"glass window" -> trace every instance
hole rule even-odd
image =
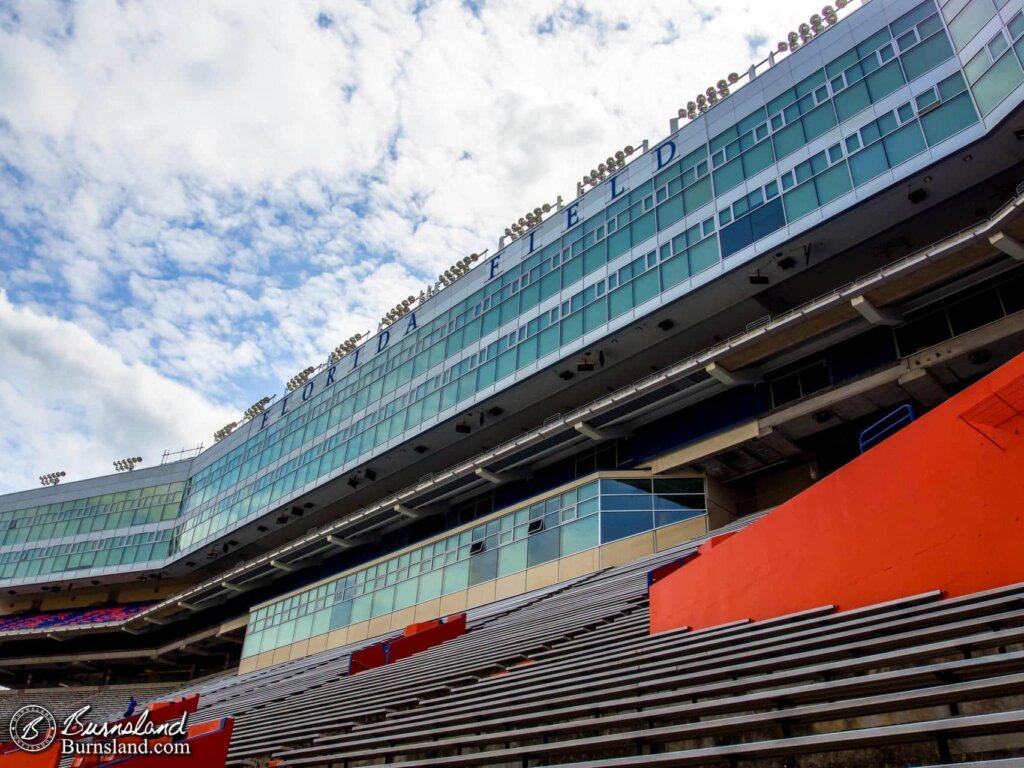
[[[862,81],[852,86],[842,93],[833,98],[833,102],[840,122],[845,121],[871,105],[871,99],[866,84]]]
[[[521,540],[502,547],[498,550],[498,560],[497,577],[503,577],[524,570],[527,566],[527,540]]]
[[[527,538],[528,551],[527,558],[528,567],[532,567],[558,558],[559,554],[560,542],[559,530],[557,528],[542,531]]]
[[[793,189],[783,195],[786,218],[791,223],[802,217],[818,207],[818,202],[813,182],[809,182]]]
[[[560,528],[561,542],[561,556],[564,557],[599,545],[598,526],[598,516],[589,516],[564,525]]]
[[[966,6],[949,24],[949,31],[955,47],[958,51],[964,47],[970,39],[976,35],[994,14],[996,10],[992,0],[971,0]]]
[[[600,516],[601,536],[602,543],[608,543],[653,529],[653,510],[646,511],[602,511]]]
[[[988,70],[975,84],[972,89],[982,114],[986,115],[994,109],[1024,78],[1024,73],[1016,56],[1011,53],[1007,53]]]
[[[495,579],[497,577],[498,555],[498,549],[489,549],[479,554],[471,556],[469,560],[469,578],[468,585],[471,586]]]
[[[972,102],[968,94],[965,92],[919,118],[928,144],[932,146],[976,122],[978,118]]]

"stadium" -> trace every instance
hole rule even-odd
[[[11,714],[37,704],[60,720],[87,704],[96,722],[119,721],[131,695],[156,723],[189,712],[191,756],[76,757],[74,765],[319,766],[1021,766],[1024,762],[1024,8],[1023,0],[873,0],[840,15],[830,7],[798,28],[765,61],[723,79],[680,111],[666,137],[625,148],[586,177],[574,197],[541,206],[504,233],[494,251],[462,259],[421,294],[401,301],[370,336],[350,339],[272,398],[255,404],[197,455],[83,480],[43,477],[45,486],[0,497],[0,685],[0,740],[15,739]],[[54,745],[32,753],[12,742],[0,746],[0,767],[72,764]]]

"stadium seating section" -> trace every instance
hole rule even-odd
[[[32,630],[40,630],[123,621],[150,607],[154,603],[146,602],[98,608],[87,608],[13,615],[9,616],[0,616],[0,633],[6,632]]]

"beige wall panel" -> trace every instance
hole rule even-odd
[[[526,591],[526,570],[497,579],[495,582],[495,600],[499,600],[520,594]]]
[[[494,601],[496,592],[496,581],[490,581],[469,588],[467,591],[467,608],[474,608]]]
[[[597,547],[558,560],[559,569],[558,580],[562,581],[578,577],[599,569],[599,551]]]
[[[415,623],[415,605],[407,608],[396,611],[390,614],[390,631],[402,631],[410,624]]]
[[[706,516],[702,516],[666,526],[655,531],[655,541],[656,551],[660,552],[672,547],[703,535],[707,533]]]
[[[326,650],[328,638],[328,633],[323,633],[312,638],[308,641],[307,654],[311,655]]]
[[[654,537],[653,532],[647,532],[605,545],[600,548],[600,555],[601,567],[613,567],[625,564],[654,553]]]
[[[530,591],[557,583],[559,579],[558,574],[559,565],[557,560],[547,563],[531,568],[526,571],[526,591]]]
[[[432,599],[416,605],[415,610],[415,622],[420,622],[435,619],[440,616],[440,599]]]
[[[445,616],[464,611],[467,605],[467,590],[462,590],[451,594],[440,597],[439,616]]]

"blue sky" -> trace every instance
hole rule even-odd
[[[618,147],[665,136],[668,120],[692,95],[731,71],[742,71],[820,7],[800,2],[509,2],[442,0],[420,2],[160,0],[0,0],[0,448],[0,492],[30,488],[43,472],[64,469],[72,480],[109,472],[114,459],[134,454],[156,464],[163,449],[197,445],[261,396],[279,393],[292,374],[321,361],[342,339],[374,327],[380,315],[463,255],[491,247],[507,224],[540,202],[573,195],[577,178]]]

